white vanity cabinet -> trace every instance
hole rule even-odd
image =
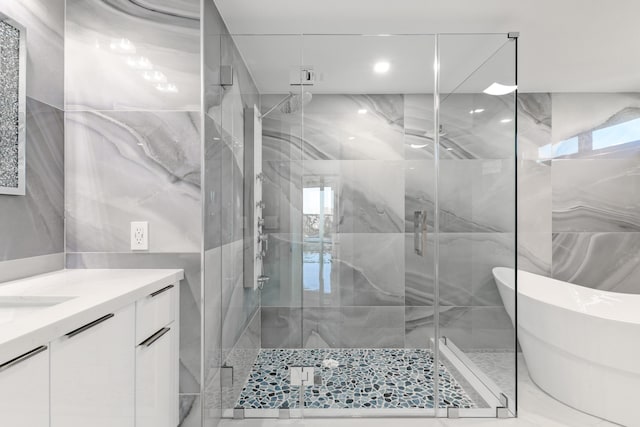
[[[4,298],[14,305],[23,304],[23,289],[41,293],[27,296],[42,299],[46,292],[65,296],[64,302],[33,312],[0,329],[0,427],[174,427],[178,426],[179,320],[179,282],[184,276],[182,270],[66,270],[0,286],[0,301]]]
[[[49,352],[47,346],[41,346],[7,361],[0,361],[0,425],[15,427],[49,427]]]
[[[177,403],[178,387],[178,339],[177,326],[177,287],[169,286],[155,292],[136,303],[136,340],[138,344],[136,348],[136,378],[135,423],[136,427],[175,427],[178,423]]]
[[[104,315],[68,333],[51,344],[51,427],[134,427],[135,335],[135,304],[131,305],[114,313]]]

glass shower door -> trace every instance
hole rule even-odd
[[[515,295],[499,295],[491,270],[496,267],[516,268],[516,149],[516,53],[517,39],[506,34],[484,35],[439,35],[440,71],[439,104],[439,124],[436,196],[438,211],[436,228],[437,238],[439,309],[437,313],[437,329],[439,356],[449,371],[457,372],[456,379],[470,398],[455,406],[447,395],[456,396],[455,387],[445,377],[440,380],[440,392],[445,398],[440,404],[449,416],[474,417],[505,417],[516,416],[516,335],[507,309],[515,310]]]

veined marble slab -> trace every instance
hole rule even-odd
[[[150,252],[198,252],[201,245],[200,156],[199,114],[182,112],[124,112],[66,112],[66,169],[67,251],[72,252],[129,252],[129,222],[144,220],[149,222]]]
[[[553,188],[553,232],[575,232],[579,231],[604,232],[640,231],[640,163],[634,157],[625,159],[589,159],[553,160],[551,169]]]
[[[597,289],[617,292],[639,294],[640,266],[639,258],[640,248],[640,232],[603,232],[599,233],[585,232],[576,233],[566,232],[553,234],[553,260],[552,277],[561,280]]]
[[[265,138],[265,160],[277,160],[281,159],[296,160],[401,160],[404,156],[403,140],[404,122],[403,95],[335,95],[315,94],[309,103],[299,110],[287,114],[278,109],[274,110],[264,121],[264,134],[270,138]],[[262,109],[265,111],[275,105],[287,94],[262,96]]]
[[[199,1],[190,0],[154,2],[152,8],[145,3],[122,0],[101,0],[88,2],[84,0],[68,0],[66,4],[65,74],[66,110],[92,109],[97,110],[181,110],[194,111],[200,109],[200,30]],[[160,72],[158,76],[145,77],[145,73]],[[174,85],[175,90],[170,90],[168,85]]]

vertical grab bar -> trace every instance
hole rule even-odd
[[[424,256],[424,248],[426,240],[427,230],[427,212],[423,210],[424,211],[414,211],[414,251],[418,256]]]

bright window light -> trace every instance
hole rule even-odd
[[[635,119],[630,121],[625,122],[615,125],[593,131],[592,136],[592,148],[595,150],[619,145],[631,142],[640,141],[640,119]]]

